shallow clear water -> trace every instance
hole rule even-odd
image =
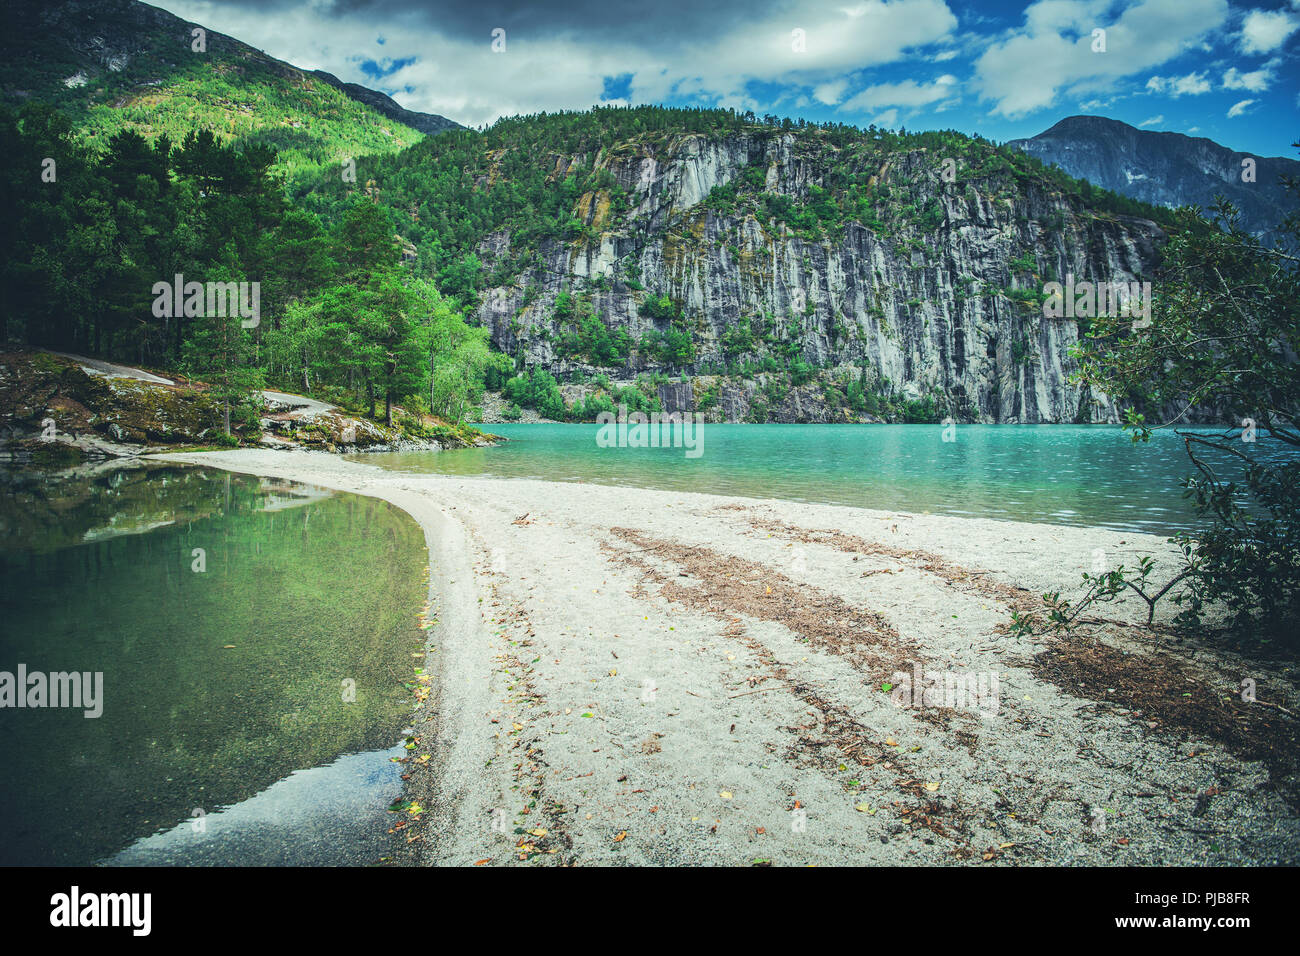
[[[89,720],[78,709],[0,709],[0,863],[366,863],[386,850],[387,806],[401,791],[401,765],[390,760],[412,710],[410,682],[422,642],[415,616],[425,599],[423,533],[408,516],[382,501],[196,468],[148,467],[61,481],[6,474],[0,529],[0,670],[103,672],[103,715]]]
[[[975,516],[1166,533],[1195,526],[1195,515],[1178,482],[1191,471],[1182,440],[1170,432],[1157,433],[1148,444],[1135,444],[1115,426],[957,426],[946,443],[942,425],[705,425],[698,457],[688,457],[684,447],[640,448],[598,446],[598,425],[493,424],[483,429],[510,439],[500,446],[443,453],[405,453],[357,456],[357,460],[401,471],[539,478],[843,504],[871,508]],[[1252,454],[1275,456],[1285,452],[1262,440],[1243,447]]]

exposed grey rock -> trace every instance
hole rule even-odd
[[[585,158],[589,167],[606,168],[629,193],[630,212],[614,219],[597,198],[578,206],[599,237],[589,243],[543,241],[536,265],[511,284],[486,290],[477,316],[502,351],[564,378],[574,370],[628,381],[642,373],[704,375],[724,362],[723,337],[743,316],[771,315],[775,331],[799,341],[802,360],[828,375],[869,376],[897,396],[944,395],[958,419],[985,422],[1114,422],[1119,415],[1107,396],[1091,395],[1068,383],[1075,366],[1068,353],[1080,336],[1075,321],[1044,319],[1039,308],[1007,298],[1003,290],[1028,289],[1040,294],[1044,282],[1072,273],[1078,280],[1135,281],[1149,274],[1165,234],[1151,221],[1083,212],[1035,180],[1009,191],[971,182],[943,183],[936,157],[921,149],[894,157],[881,171],[881,180],[917,206],[940,202],[945,221],[929,233],[913,227],[884,236],[854,222],[823,242],[810,242],[752,214],[720,214],[702,202],[713,189],[756,165],[766,170],[767,189],[802,199],[826,172],[798,148],[795,135],[736,134],[724,137],[685,136],[664,157],[618,149]],[[556,347],[563,330],[553,317],[556,298],[563,291],[590,298],[596,315],[612,329],[624,329],[634,341],[668,323],[640,314],[648,294],[666,294],[681,303],[695,342],[695,362],[667,368],[636,352],[623,369],[599,369],[560,355]],[[845,421],[846,409],[829,407],[820,389],[804,386],[767,401],[770,421]],[[714,414],[729,422],[749,418],[764,382],[733,382],[718,393]],[[511,236],[503,232],[488,236],[477,249],[487,272],[511,250]],[[687,410],[686,387],[675,385],[659,389],[666,410]],[[1010,264],[1027,256],[1032,272]]]

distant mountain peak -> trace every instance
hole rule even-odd
[[[1300,162],[1282,157],[1265,157],[1230,149],[1207,138],[1166,131],[1143,130],[1109,117],[1086,115],[1068,116],[1034,137],[1009,141],[1009,145],[1103,188],[1146,202],[1169,207],[1188,205],[1210,208],[1216,195],[1223,195],[1238,207],[1243,227],[1266,241],[1274,241],[1280,221],[1293,203],[1281,181],[1283,177],[1300,177]],[[1244,160],[1252,160],[1254,181],[1243,180]]]

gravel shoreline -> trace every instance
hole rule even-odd
[[[407,793],[424,808],[394,834],[396,861],[435,865],[575,864],[1267,865],[1300,863],[1300,820],[1296,813],[1295,724],[1276,709],[1298,710],[1294,670],[1207,646],[1162,648],[1163,637],[1137,626],[1146,610],[1137,599],[1106,606],[1088,634],[1033,644],[1004,634],[1011,607],[1032,607],[1044,590],[1072,594],[1100,548],[1108,565],[1153,553],[1159,575],[1176,557],[1165,539],[1144,534],[573,483],[403,474],[321,453],[242,450],[155,457],[307,483],[382,498],[408,512],[426,530],[431,570],[430,697],[417,720]],[[1242,679],[1254,680],[1262,707],[1238,701]],[[910,686],[913,676],[939,685],[929,698]]]

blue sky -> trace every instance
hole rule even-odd
[[[1001,140],[1037,134],[1065,116],[1088,112],[1146,128],[1204,136],[1245,152],[1296,157],[1289,144],[1300,139],[1300,0],[1063,0],[960,2],[953,0],[732,0],[623,3],[595,0],[477,0],[467,3],[404,0],[157,0],[165,9],[234,36],[304,68],[320,68],[388,93],[408,108],[438,113],[472,126],[488,123],[503,115],[616,103],[727,106],[784,116],[911,129],[955,128]]]

